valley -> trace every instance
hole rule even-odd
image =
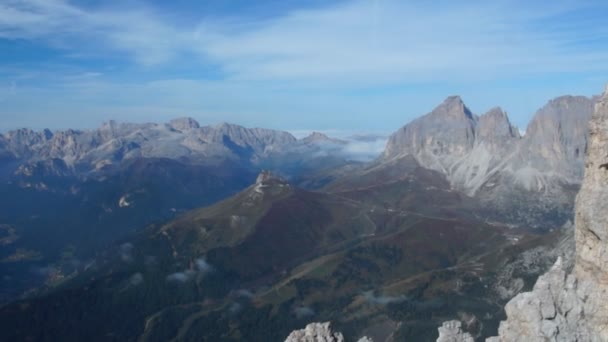
[[[479,339],[494,333],[504,316],[503,305],[520,291],[530,289],[537,277],[550,267],[556,257],[573,250],[572,205],[582,174],[582,147],[589,135],[582,127],[593,99],[561,97],[539,111],[539,119],[558,122],[553,133],[529,131],[523,138],[512,128],[505,113],[496,109],[481,118],[471,113],[459,97],[449,97],[430,113],[405,126],[390,137],[385,152],[367,161],[341,151],[350,143],[317,133],[299,140],[285,132],[246,128],[234,125],[202,126],[192,119],[178,119],[166,124],[120,124],[111,122],[94,131],[41,132],[13,131],[2,138],[12,161],[4,164],[4,194],[21,200],[3,208],[3,242],[4,305],[0,310],[5,336],[12,340],[89,340],[91,331],[103,339],[154,341],[209,340],[278,341],[310,321],[330,321],[350,339],[367,336],[379,341],[435,340],[440,322],[452,319],[464,320],[466,329]],[[556,154],[544,154],[544,145],[565,142]],[[46,210],[34,214],[24,203],[37,203]],[[446,119],[467,123],[446,125]],[[491,159],[479,159],[482,149]],[[525,178],[534,167],[535,179]],[[577,126],[565,131],[562,125]]]

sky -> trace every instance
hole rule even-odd
[[[524,129],[535,111],[550,99],[565,94],[590,96],[601,93],[608,79],[608,0],[393,1],[389,0],[341,1],[303,0],[162,0],[146,1],[124,0],[0,0],[0,130],[28,127],[36,129],[93,128],[110,119],[133,122],[163,122],[175,117],[190,116],[205,124],[229,122],[243,125],[296,131],[315,130],[330,132],[390,132],[431,110],[449,95],[460,95],[474,113],[480,114],[497,105],[506,110],[514,124]]]

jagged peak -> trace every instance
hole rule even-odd
[[[181,118],[177,118],[170,120],[169,125],[173,128],[177,130],[184,130],[195,129],[200,128],[200,124],[194,119],[190,117],[179,117]]]
[[[454,102],[462,104],[464,103],[462,99],[459,95],[451,95],[445,98],[444,103]]]
[[[100,127],[101,130],[109,130],[113,129],[118,125],[117,121],[113,120],[103,121]]]
[[[305,138],[303,139],[326,140],[330,139],[326,134],[316,131],[314,131],[311,133]]]
[[[444,116],[445,115],[452,117],[464,117],[470,119],[474,119],[473,113],[470,110],[465,104],[461,97],[456,95],[452,95],[447,97],[444,101],[431,112],[431,114]]]
[[[507,114],[500,106],[497,106],[492,108],[482,115],[481,117],[491,116],[495,116],[506,117],[508,120],[508,116]]]
[[[301,139],[302,142],[309,143],[327,142],[338,143],[345,143],[345,141],[338,139],[332,138],[323,133],[315,131],[313,131],[313,132],[304,138]]]
[[[504,136],[520,138],[521,135],[518,129],[512,125],[506,112],[500,107],[495,107],[479,117],[478,126],[478,133],[481,138],[499,137],[497,136],[506,137]]]

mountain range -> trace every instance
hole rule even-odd
[[[0,209],[0,266],[3,276],[1,318],[6,337],[15,340],[33,339],[184,340],[278,340],[311,319],[332,320],[349,337],[368,335],[378,340],[405,338],[433,341],[438,323],[456,316],[468,318],[467,328],[482,337],[495,333],[506,301],[523,289],[530,289],[536,277],[550,266],[558,253],[573,250],[572,207],[581,182],[589,135],[587,125],[597,98],[564,96],[550,101],[535,114],[523,137],[499,107],[479,116],[472,113],[458,96],[451,96],[433,110],[396,131],[377,155],[353,153],[352,142],[375,142],[383,137],[331,138],[319,132],[298,140],[288,132],[232,125],[202,126],[189,117],[162,124],[132,124],[109,122],[94,130],[36,131],[23,129],[0,134],[0,192],[12,201]],[[117,310],[128,313],[128,317],[109,318]],[[52,314],[58,306],[65,308],[60,314]]]

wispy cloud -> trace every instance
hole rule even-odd
[[[0,78],[19,81],[19,93],[0,97],[13,104],[0,109],[0,114],[11,118],[3,124],[12,127],[27,119],[44,111],[55,125],[68,111],[72,121],[81,121],[83,111],[96,118],[114,114],[127,117],[189,114],[203,113],[249,125],[268,122],[285,127],[313,128],[312,120],[328,121],[330,116],[351,115],[350,124],[357,123],[356,115],[366,115],[359,124],[373,120],[379,111],[391,112],[395,119],[388,127],[395,127],[431,108],[443,97],[453,92],[477,94],[483,110],[498,104],[527,116],[550,96],[560,95],[562,91],[571,91],[574,77],[581,83],[591,75],[608,76],[608,27],[604,24],[608,3],[601,0],[556,0],[550,5],[520,0],[437,2],[382,0],[342,1],[312,8],[297,7],[269,16],[244,13],[230,13],[209,17],[202,12],[199,19],[181,21],[178,15],[170,15],[150,4],[130,1],[128,5],[87,7],[65,0],[4,0],[0,6],[0,40],[11,42],[23,41],[51,50],[60,56],[48,62],[45,55],[27,61],[4,59],[2,67],[16,66],[9,74],[0,69]],[[413,113],[396,118],[404,102]],[[542,92],[522,88],[521,78],[527,79],[525,87],[544,87]],[[33,104],[31,98],[41,99],[45,106]],[[599,82],[587,81],[585,91]],[[578,74],[556,83],[555,78]],[[345,120],[336,119],[325,128]],[[107,70],[102,67],[105,63],[113,64]],[[515,122],[525,125],[527,118]],[[253,116],[263,118],[253,123]]]
[[[168,61],[174,56],[183,51],[182,47],[186,45],[183,41],[188,33],[179,31],[165,23],[151,12],[144,8],[128,10],[100,10],[94,11],[82,9],[63,0],[9,0],[4,4],[0,6],[0,38],[17,39],[44,40],[48,45],[70,51],[101,48],[128,53],[139,62],[145,65],[152,65]]]
[[[297,319],[305,318],[307,317],[314,316],[316,313],[313,308],[306,306],[299,306],[293,309],[293,311]]]
[[[565,21],[560,17],[583,10],[606,10],[608,6],[598,1],[576,2],[559,0],[548,7],[517,1],[500,1],[494,2],[472,1],[454,3],[428,4],[388,0],[355,1],[313,9],[296,9],[283,16],[263,20],[248,17],[207,19],[188,25],[181,25],[161,16],[151,8],[86,10],[61,0],[11,0],[0,6],[0,37],[11,39],[38,39],[67,50],[94,49],[124,52],[145,66],[164,63],[184,55],[195,55],[203,62],[215,62],[230,78],[256,80],[334,80],[339,79],[371,81],[441,78],[456,75],[474,77],[498,73],[508,73],[511,67],[523,72],[586,70],[604,67],[607,51],[594,41],[606,42],[608,29],[594,26],[594,18]],[[589,47],[581,46],[581,32],[585,32]]]

